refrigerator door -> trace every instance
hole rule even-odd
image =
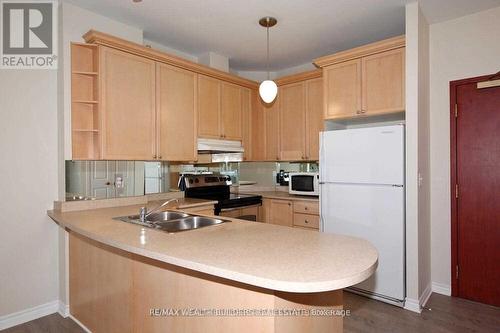
[[[387,126],[330,131],[321,133],[320,169],[321,173],[320,182],[360,183],[371,184],[404,184],[404,125],[399,125]]]
[[[405,282],[404,269],[405,265],[404,222],[404,188],[387,185],[341,184],[330,184],[321,184],[320,189],[322,231],[329,233],[342,234],[366,239],[374,245],[378,251],[379,257],[378,267],[374,275],[364,282],[353,286],[376,296],[380,296],[392,300],[404,301],[405,291]]]

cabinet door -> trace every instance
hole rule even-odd
[[[323,129],[323,79],[321,78],[306,81],[306,156],[307,160],[311,160],[315,161],[319,160],[319,134]]]
[[[265,115],[264,110],[258,91],[252,89],[251,96],[251,125],[250,129],[251,135],[251,156],[248,158],[253,161],[264,161],[266,158],[266,142],[265,138],[266,132]]]
[[[247,161],[251,159],[252,154],[251,135],[252,120],[251,105],[251,93],[250,89],[242,88],[241,91],[241,112],[242,118],[241,122],[242,134],[242,144],[244,149],[244,153],[243,160]]]
[[[269,223],[286,226],[293,226],[293,213],[292,202],[287,200],[271,200],[268,214],[269,218],[268,224]]]
[[[220,81],[203,75],[198,75],[198,112],[199,116],[198,123],[198,136],[205,138],[213,138],[217,139],[221,138],[220,117],[220,104],[221,86]]]
[[[404,111],[405,107],[405,49],[401,48],[369,56],[362,59],[362,112],[368,114],[379,114]]]
[[[103,107],[103,158],[110,160],[150,160],[156,158],[156,152],[155,141],[156,137],[155,128],[155,62],[148,59],[102,46],[101,51],[101,100]]]
[[[279,110],[280,101],[277,96],[275,101],[270,105],[263,105],[263,109],[265,125],[265,159],[269,161],[275,161],[279,160],[280,145]]]
[[[356,115],[361,109],[361,60],[357,59],[326,67],[324,71],[325,119],[347,118]]]
[[[222,131],[221,133],[224,139],[231,140],[242,140],[242,111],[241,109],[242,105],[241,88],[237,85],[225,83],[221,83],[221,109]]]
[[[168,65],[157,63],[157,69],[156,84],[157,90],[156,95],[157,117],[157,136],[158,158],[171,161],[191,161],[196,160],[197,154],[197,116],[196,93],[197,77],[196,73],[184,70]]]
[[[306,141],[306,103],[305,82],[286,85],[280,87],[280,135],[281,139],[280,152],[280,159],[287,161],[299,161],[305,159]]]

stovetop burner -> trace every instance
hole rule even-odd
[[[186,175],[182,181],[185,186],[185,197],[212,200],[217,200],[218,202],[215,206],[215,212],[217,216],[222,209],[245,207],[262,204],[262,197],[259,195],[235,193],[230,193],[230,189],[231,181],[229,177],[221,175]]]

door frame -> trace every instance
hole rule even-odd
[[[450,81],[450,192],[451,214],[451,275],[451,295],[455,297],[459,297],[459,287],[457,275],[458,255],[458,201],[456,197],[457,171],[457,127],[455,113],[455,106],[457,99],[457,90],[458,86],[466,84],[475,83],[488,80],[493,74],[487,75],[452,81]]]

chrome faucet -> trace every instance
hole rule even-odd
[[[148,212],[147,207],[141,207],[139,212],[139,216],[140,222],[144,223],[146,222],[148,217],[153,213],[156,212],[167,205],[172,202],[177,202],[178,204],[179,200],[176,198],[171,199],[167,200],[160,205],[156,207]]]

